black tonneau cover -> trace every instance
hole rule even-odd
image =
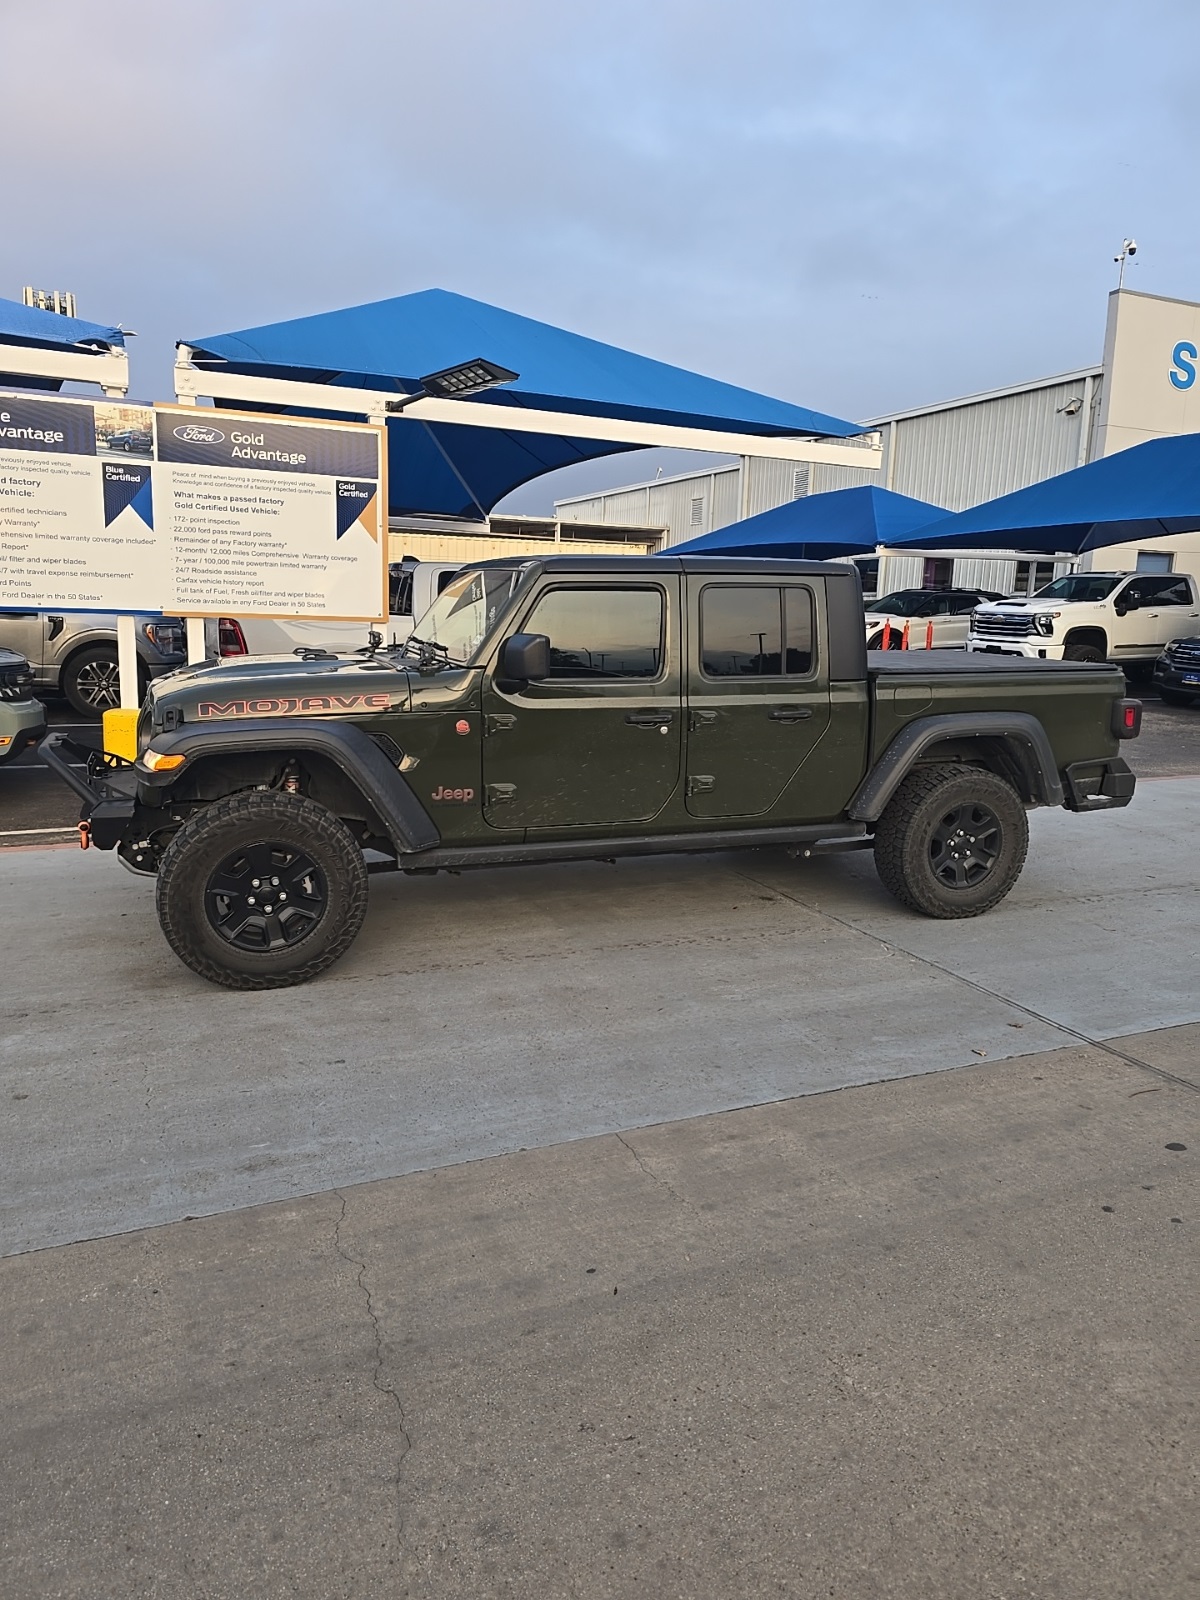
[[[931,676],[1058,673],[1109,674],[1120,670],[1115,664],[1035,659],[1022,656],[946,649],[905,651],[877,650],[867,651],[868,673],[873,678],[884,676]]]

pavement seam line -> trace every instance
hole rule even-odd
[[[987,997],[1018,1010],[1028,1017],[1065,1034],[1079,1043],[1085,1044],[1170,1084],[1200,1093],[1200,1086],[1165,1069],[1156,1067],[1104,1041],[1091,1036],[947,967],[932,958],[913,951],[893,939],[888,939],[801,898],[776,884],[765,883],[738,869],[733,870],[746,881],[779,894],[800,907],[857,934],[864,935],[887,949],[898,949],[911,958]]]
[[[339,1188],[332,1191],[340,1203],[340,1212],[335,1222],[333,1239],[335,1250],[340,1258],[358,1270],[356,1283],[363,1296],[373,1332],[375,1364],[372,1374],[372,1384],[375,1390],[393,1402],[397,1411],[399,1432],[405,1444],[397,1461],[395,1474],[391,1480],[397,1496],[395,1531],[397,1549],[403,1556],[402,1531],[399,1502],[400,1485],[404,1462],[412,1449],[412,1440],[408,1430],[403,1402],[397,1390],[382,1379],[384,1365],[382,1328],[374,1306],[371,1291],[366,1281],[367,1268],[365,1261],[349,1254],[341,1243],[341,1229],[347,1214],[347,1199]]]
[[[621,1131],[616,1130],[613,1135],[626,1149],[644,1174],[657,1186],[666,1190],[677,1203],[685,1206],[688,1202],[676,1191],[668,1181],[658,1175],[629,1141]]]

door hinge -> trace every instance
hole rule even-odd
[[[484,717],[484,736],[487,737],[500,732],[511,730],[516,724],[516,716],[512,714],[489,714]]]
[[[692,710],[689,714],[689,731],[696,731],[717,721],[718,713],[713,710]]]
[[[687,778],[686,791],[688,796],[711,791],[715,786],[715,777],[710,775],[692,775]]]
[[[486,784],[485,793],[485,804],[489,807],[496,807],[512,803],[516,795],[516,785],[507,783]]]

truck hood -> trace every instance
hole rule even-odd
[[[306,659],[290,655],[228,658],[222,661],[177,669],[152,681],[146,703],[152,728],[160,728],[168,708],[182,714],[182,721],[210,723],[247,718],[282,716],[330,716],[355,719],[376,712],[408,711],[412,699],[409,673],[386,656]]]

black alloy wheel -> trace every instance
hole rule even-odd
[[[69,662],[63,674],[62,689],[73,709],[82,717],[93,719],[101,717],[105,711],[117,708],[120,704],[119,665],[116,650],[100,647],[83,651]]]
[[[979,802],[966,802],[947,811],[933,831],[930,843],[930,862],[934,875],[940,882],[953,889],[964,889],[977,886],[994,868],[1001,851],[1001,823],[989,807]]]
[[[163,933],[182,962],[208,981],[229,989],[258,990],[302,984],[326,969],[350,947],[361,927],[367,910],[368,874],[361,848],[346,823],[325,807],[300,794],[258,790],[239,792],[201,807],[180,827],[161,856],[155,900]]]
[[[990,771],[949,763],[915,770],[902,781],[877,823],[874,845],[875,862],[881,881],[893,896],[908,908],[939,919],[976,916],[996,905],[1010,890],[1023,868],[1028,846],[1028,821],[1022,799],[1007,781]]]
[[[321,869],[308,853],[282,842],[260,842],[232,851],[210,874],[205,890],[205,910],[210,925],[221,938],[240,951],[264,953],[285,950],[310,934],[328,909],[328,889]]]

